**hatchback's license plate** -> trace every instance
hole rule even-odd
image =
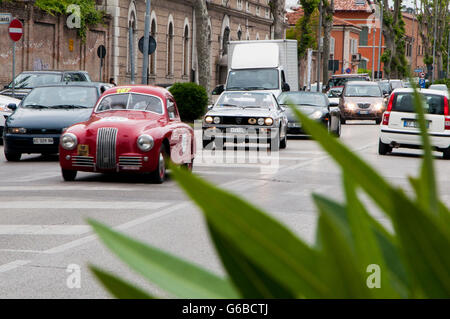
[[[33,144],[40,145],[53,145],[54,143],[54,142],[53,138],[33,138]]]
[[[359,111],[360,116],[361,115],[365,115],[369,114],[369,111]]]
[[[404,127],[407,128],[419,128],[420,126],[419,122],[414,120],[405,120],[404,123]],[[426,123],[426,126],[428,129],[430,124],[428,120]]]
[[[231,128],[230,131],[232,133],[244,134],[246,133],[246,129],[242,128]]]

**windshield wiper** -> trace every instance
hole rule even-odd
[[[246,90],[244,88],[240,87],[227,87],[226,90]]]
[[[51,108],[63,108],[67,109],[74,108],[80,109],[87,108],[86,106],[76,105],[53,105],[55,106],[51,106]]]
[[[259,106],[247,106],[243,107],[243,109],[252,108],[262,108],[266,109],[269,107]]]
[[[26,105],[22,107],[27,108],[37,108],[41,109],[48,108],[48,106],[40,105],[36,105],[38,104],[34,105],[30,104],[31,105]]]
[[[261,87],[248,87],[244,89],[247,91],[258,90],[270,90],[269,88]]]
[[[232,104],[220,104],[221,107],[239,107],[239,106]]]

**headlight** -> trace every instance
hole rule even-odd
[[[206,118],[205,116],[205,122],[208,124],[212,124],[213,122],[213,118],[211,116],[207,116]]]
[[[383,104],[381,103],[377,103],[374,105],[374,109],[377,111],[381,111],[383,108]]]
[[[355,110],[356,108],[356,104],[354,103],[346,103],[345,105],[347,109],[351,110]]]
[[[267,126],[269,126],[273,125],[274,121],[272,118],[266,118],[264,122]]]
[[[310,118],[316,120],[322,118],[323,114],[321,111],[316,111],[310,115]]]
[[[258,124],[259,126],[263,126],[265,122],[265,119],[263,118],[259,118],[258,120]]]
[[[9,128],[8,131],[9,133],[14,134],[25,134],[27,133],[27,129],[25,128]]]
[[[0,110],[1,112],[5,112],[12,113],[12,111],[6,106],[8,105],[0,105]]]
[[[154,146],[154,140],[151,136],[147,135],[141,135],[138,139],[137,141],[137,145],[141,151],[146,152],[150,151]]]
[[[214,123],[216,124],[220,124],[221,120],[221,118],[219,117],[214,117]]]
[[[78,143],[77,138],[74,134],[70,133],[66,133],[62,135],[60,142],[61,146],[66,150],[74,150]]]

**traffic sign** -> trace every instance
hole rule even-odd
[[[417,68],[419,69],[415,69],[414,72],[417,73],[422,73],[423,71],[423,69],[421,68]]]
[[[424,78],[420,78],[422,79],[419,79],[419,85],[421,88],[425,88],[426,86],[426,82]]]
[[[97,54],[100,59],[102,59],[106,57],[106,49],[104,45],[101,45],[98,47]]]
[[[0,13],[0,24],[7,24],[9,25],[12,19],[12,15],[9,13]]]
[[[352,73],[351,72],[351,69],[349,68],[348,68],[344,71],[348,74]]]
[[[421,74],[420,72],[420,78],[424,79],[426,75],[424,75],[426,74],[422,72]]]
[[[17,19],[15,19],[11,21],[9,27],[9,35],[12,41],[16,42],[20,40],[22,38],[23,32],[23,25],[21,21]]]
[[[150,34],[149,39],[149,50],[148,54],[150,55],[154,53],[156,51],[157,45],[156,40]],[[143,54],[144,41],[144,37],[141,37],[138,44],[138,47],[141,53]]]

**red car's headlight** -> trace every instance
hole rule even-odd
[[[64,148],[66,150],[74,150],[77,146],[78,142],[77,138],[74,134],[70,133],[66,133],[64,134],[63,134],[60,140],[60,143],[63,149]]]
[[[137,145],[140,150],[144,152],[147,152],[154,148],[154,140],[151,136],[144,134],[139,137],[137,141]]]

